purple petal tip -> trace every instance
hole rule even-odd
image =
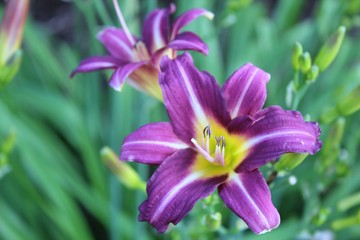
[[[312,155],[319,151],[321,149],[322,145],[322,143],[320,139],[321,131],[320,127],[318,123],[319,122],[309,122],[313,127],[315,134],[316,138],[315,147],[310,153]]]

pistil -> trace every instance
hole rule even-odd
[[[113,0],[114,5],[115,9],[116,12],[122,28],[123,29],[125,34],[130,42],[133,46],[137,43],[136,42],[132,35],[128,29],[128,28],[121,12],[120,5],[119,7],[118,0]]]

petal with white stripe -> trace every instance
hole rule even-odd
[[[170,19],[170,15],[175,11],[175,4],[170,4],[169,8],[161,9],[157,9],[153,11],[147,16],[143,26],[142,33],[142,38],[150,54],[154,53],[156,51],[161,48],[165,47],[168,42],[170,34],[169,23]]]
[[[160,122],[158,123],[154,123],[148,124],[142,127],[136,131],[126,137],[123,143],[121,153],[120,159],[128,161],[134,161],[142,163],[153,164],[159,164],[163,162],[165,158],[171,155],[180,149],[188,148],[188,145],[179,140],[175,134],[174,134],[170,123],[164,122]]]
[[[194,33],[190,32],[184,32],[180,34],[178,34],[175,38],[175,39],[170,42],[169,43],[167,47],[176,50],[192,50],[200,52],[207,56],[208,52],[208,46],[203,42],[199,36]]]
[[[173,60],[164,57],[161,63],[161,72],[159,78],[160,84],[163,92],[164,102],[170,118],[175,134],[185,142],[191,144],[191,138],[197,137],[196,133],[202,133],[204,128],[214,121],[219,125],[226,126],[230,119],[220,88],[215,79],[209,74],[204,72],[200,72],[194,65],[191,57],[187,52]]]
[[[304,153],[315,154],[321,147],[321,141],[319,140],[320,130],[318,124],[314,122],[305,122],[301,114],[296,111],[283,110],[281,107],[273,106],[259,111],[253,118],[251,123],[248,118],[246,124],[238,123],[236,119],[231,122],[228,127],[230,132],[244,136],[247,140],[241,148],[249,153],[236,170],[237,172],[244,169],[249,170],[253,170],[277,158],[282,154],[291,152],[298,153]]]
[[[113,57],[107,56],[93,56],[95,57],[90,57],[80,62],[80,63],[76,69],[71,73],[71,77],[72,77],[78,73],[83,73],[100,70],[105,69],[114,69],[124,64],[124,62],[117,59]]]
[[[176,35],[178,34],[180,30],[188,24],[193,21],[197,18],[201,16],[204,16],[208,18],[209,19],[213,19],[214,15],[213,13],[207,10],[199,8],[194,8],[196,9],[191,9],[185,12],[178,17],[174,22],[172,27],[171,38],[170,37],[171,40],[175,39]]]
[[[123,84],[127,77],[142,66],[146,64],[146,62],[137,62],[133,63],[129,63],[122,66],[116,69],[114,73],[112,75],[109,82],[109,85],[113,88],[118,91],[121,91]]]
[[[219,193],[220,196],[227,206],[237,215],[244,220],[251,230],[257,234],[261,234],[270,231],[275,228],[280,224],[280,217],[278,212],[272,202],[270,191],[265,180],[257,168],[256,170],[249,172],[233,173],[226,182],[218,187]]]
[[[141,221],[146,221],[153,225],[160,233],[165,232],[170,223],[177,224],[193,207],[198,200],[211,194],[216,188],[220,184],[225,181],[227,176],[216,176],[209,178],[203,178],[201,172],[192,172],[191,167],[195,162],[197,155],[197,153],[191,149],[185,149],[177,152],[165,160],[158,168],[149,181],[147,187],[148,199],[141,204],[139,208],[140,212],[139,219]]]
[[[240,68],[231,75],[226,82],[222,89],[223,93],[229,109],[232,119],[242,115],[253,115],[262,108],[265,102],[267,94],[266,91],[266,84],[270,78],[270,74],[255,66],[250,63],[247,63]]]
[[[133,47],[126,36],[126,35],[123,31],[123,30],[113,27],[107,27],[101,31],[97,34],[97,38],[101,41],[109,53],[114,57],[121,59],[125,61],[131,61],[133,58]]]

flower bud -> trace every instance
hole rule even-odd
[[[359,85],[346,96],[337,104],[337,108],[341,115],[346,116],[351,114],[359,110],[360,108],[360,85]]]
[[[351,208],[356,207],[354,206],[360,205],[360,192],[355,193],[339,201],[337,205],[337,209],[342,212],[344,212]]]
[[[308,154],[288,153],[283,155],[282,155],[278,161],[274,166],[275,171],[285,171],[289,172],[290,171],[299,165],[309,154]]]
[[[106,147],[104,147],[101,151],[101,156],[102,160],[107,166],[117,177],[122,184],[131,189],[137,189],[145,191],[146,187],[146,183],[145,183],[134,169],[127,163],[119,160],[116,155],[110,148]]]
[[[356,225],[360,225],[360,211],[357,212],[357,213],[352,216],[335,220],[336,221],[333,221],[331,225],[332,229],[337,230],[335,231],[350,227]]]
[[[336,32],[332,34],[328,40],[323,45],[315,59],[315,63],[319,68],[320,72],[324,71],[333,61],[337,55],[339,51],[344,38],[345,33],[346,29],[344,26],[342,26],[338,28]]]
[[[309,71],[307,72],[306,77],[306,82],[314,82],[318,76],[319,72],[319,68],[315,65],[312,65]]]
[[[17,72],[20,66],[21,61],[22,57],[22,53],[21,50],[17,50],[12,56],[10,60],[7,62],[1,67],[0,68],[0,88],[1,88],[11,81]]]
[[[309,72],[307,71],[310,71],[312,64],[311,56],[308,52],[304,52],[299,58],[300,69],[304,75],[305,74]]]
[[[7,3],[4,14],[0,27],[0,87],[11,80],[17,71],[19,67],[21,59],[21,53],[20,48],[22,40],[23,29],[29,5],[29,0],[12,0]]]
[[[295,42],[295,43],[292,49],[292,63],[293,67],[295,70],[299,70],[300,66],[300,62],[299,59],[300,57],[303,53],[303,49],[302,45],[298,42]]]
[[[330,131],[323,145],[323,149],[321,153],[322,159],[321,164],[318,169],[322,172],[326,170],[328,167],[333,165],[336,160],[339,156],[340,150],[340,144],[343,137],[344,130],[345,126],[345,119],[343,118],[338,118],[337,121],[332,124]]]
[[[229,9],[235,11],[239,11],[237,10],[245,8],[253,2],[253,0],[230,0],[226,2],[228,3],[227,4]]]
[[[359,110],[360,108],[360,85],[354,89],[346,96],[341,99],[336,105],[336,106],[326,111],[321,117],[321,121],[325,123],[328,123],[332,121],[336,118],[340,116],[346,116],[351,114]]]

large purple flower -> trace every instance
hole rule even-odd
[[[105,56],[96,56],[88,58],[82,61],[76,69],[72,72],[71,77],[78,73],[95,71],[103,69],[112,69],[114,70],[109,83],[114,89],[120,91],[124,82],[128,77],[128,83],[137,89],[143,91],[160,100],[162,100],[161,90],[158,82],[159,64],[161,57],[166,55],[173,59],[176,55],[176,50],[194,50],[202,53],[206,55],[208,52],[208,46],[193,32],[185,32],[179,33],[183,27],[201,15],[213,19],[213,14],[207,10],[201,9],[193,9],[186,12],[181,15],[170,25],[170,15],[175,12],[175,5],[171,4],[167,9],[157,9],[151,12],[147,17],[143,26],[141,39],[137,38],[130,33],[126,25],[117,2],[117,0],[114,0],[114,5],[123,29],[112,27],[108,27],[101,31],[97,36],[98,38],[108,51],[109,55]]]
[[[164,102],[172,123],[163,122],[148,124],[128,136],[124,141],[120,158],[124,160],[150,164],[161,164],[149,181],[147,187],[148,199],[141,204],[139,220],[149,222],[160,232],[166,231],[169,223],[177,224],[192,208],[196,201],[209,195],[217,188],[221,198],[232,211],[245,221],[251,230],[258,234],[271,230],[279,225],[280,219],[277,209],[273,206],[269,189],[261,173],[258,168],[268,162],[276,159],[282,154],[290,152],[315,154],[321,146],[319,139],[320,130],[316,122],[305,122],[299,112],[285,110],[277,106],[261,109],[266,99],[266,84],[270,78],[269,74],[251,64],[244,65],[229,78],[221,90],[214,78],[208,72],[201,72],[194,67],[191,56],[186,53],[173,60],[163,59],[161,65],[160,84],[163,92]]]

